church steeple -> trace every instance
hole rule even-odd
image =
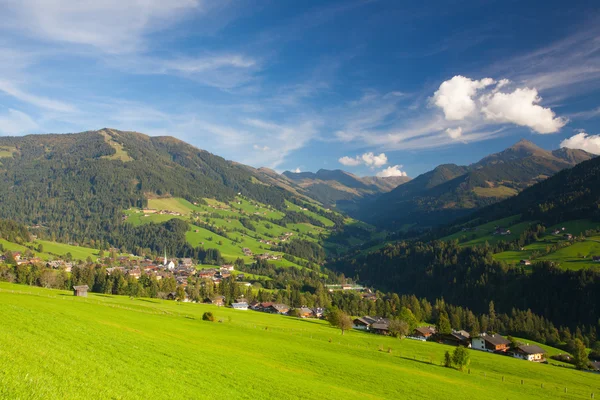
[[[168,263],[166,249],[165,250],[163,264],[165,267]]]

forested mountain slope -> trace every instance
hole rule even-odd
[[[200,201],[207,197],[222,200],[233,199],[237,193],[278,208],[283,208],[285,199],[293,196],[281,188],[263,184],[247,169],[171,137],[151,137],[138,133],[104,129],[74,134],[48,135],[33,135],[22,137],[0,137],[0,146],[3,150],[0,160],[0,217],[42,227],[62,239],[106,238],[111,236],[121,224],[122,211],[131,207],[144,207],[149,196],[176,196],[192,201]]]
[[[453,164],[443,165],[381,196],[372,204],[366,204],[357,217],[387,228],[398,229],[406,227],[422,229],[446,223],[469,214],[478,209],[515,195],[524,189],[582,161],[591,159],[593,155],[581,150],[565,149],[556,150],[552,152],[544,150],[523,139],[513,146],[499,153],[493,154],[470,166],[458,166]]]

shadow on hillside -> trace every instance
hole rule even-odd
[[[95,296],[110,298],[114,298],[114,296],[112,295],[104,294],[94,293]]]
[[[136,300],[140,301],[156,304],[160,303],[159,302],[155,300],[152,300],[139,298]]]

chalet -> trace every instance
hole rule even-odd
[[[371,329],[370,330],[374,333],[384,335],[389,335],[389,320],[385,319],[386,318],[382,318],[375,323],[371,325]]]
[[[531,261],[529,260],[522,259],[521,261],[520,259],[520,264],[523,265],[527,265],[525,266],[531,265]]]
[[[249,304],[249,308],[253,310],[258,311],[260,304],[257,300],[253,301]]]
[[[502,236],[511,234],[511,231],[508,229],[503,228],[499,227],[497,227],[493,234],[496,235],[502,235]]]
[[[128,270],[127,275],[128,276],[132,277],[136,279],[139,279],[141,276],[141,271],[138,269],[131,269],[133,270]]]
[[[87,285],[81,285],[77,286],[73,286],[73,292],[74,296],[83,297],[87,297],[87,293],[89,289],[89,286]]]
[[[254,309],[258,311],[266,312],[273,304],[272,302],[261,302],[263,303],[259,303],[254,306]]]
[[[208,270],[202,270],[197,273],[198,277],[202,278],[203,279],[209,279],[213,277],[215,275],[216,271],[214,269],[210,269]]]
[[[167,300],[176,300],[176,292],[171,292],[167,294],[166,297]]]
[[[566,233],[566,234],[563,235],[563,238],[567,240],[569,240],[573,239],[573,235],[571,234]]]
[[[450,334],[440,335],[440,341],[445,344],[450,345],[467,347],[471,347],[470,334],[463,330],[458,331],[454,331]]]
[[[192,267],[193,265],[193,260],[190,258],[182,258],[179,263],[181,266],[188,267]]]
[[[319,318],[323,318],[324,316],[324,309],[319,307],[315,307],[317,308],[313,308],[312,310],[314,317]]]
[[[483,332],[481,335],[472,339],[472,348],[476,350],[486,351],[491,352],[506,352],[510,343],[507,339],[498,334],[493,334],[489,335]]]
[[[353,322],[353,328],[356,329],[366,331],[370,330],[371,325],[377,322],[379,318],[376,318],[368,316],[364,316],[364,317],[354,319]]]
[[[208,299],[208,302],[212,303],[213,305],[220,306],[224,306],[225,304],[225,297],[221,295],[217,295],[219,296],[214,296]]]
[[[248,303],[244,301],[245,302],[240,302],[232,303],[231,305],[233,309],[240,310],[248,310]]]
[[[21,260],[22,255],[21,252],[16,251],[18,252],[13,252],[12,254],[15,261],[17,261]]]
[[[222,266],[221,266],[220,270],[223,271],[230,271],[228,272],[234,271],[234,266],[230,264],[226,264]]]
[[[245,256],[250,256],[252,255],[252,251],[248,248],[243,248],[242,250]]]
[[[528,345],[521,345],[511,352],[512,357],[523,359],[528,361],[537,362],[541,362],[545,361],[544,355],[546,352],[541,348],[539,346],[526,344]]]
[[[296,310],[296,315],[301,318],[309,318],[314,316],[313,311],[310,309],[306,307],[302,307],[297,309]]]
[[[376,301],[377,299],[377,295],[374,293],[365,293],[361,294],[361,297],[366,300]]]
[[[287,314],[290,309],[288,305],[282,304],[272,304],[272,305],[264,310],[266,312],[273,314]]]
[[[434,327],[428,326],[426,327],[419,327],[414,330],[411,336],[417,339],[426,340],[436,333],[436,331]]]
[[[350,290],[354,287],[350,284],[342,284],[341,288],[343,289],[341,290]]]

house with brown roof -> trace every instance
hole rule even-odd
[[[510,344],[510,341],[498,334],[489,334],[483,333],[479,336],[471,339],[471,347],[476,350],[486,351],[491,352],[506,352]]]
[[[314,316],[313,312],[310,308],[304,307],[302,307],[295,310],[296,311],[296,315],[301,318],[309,318]]]
[[[425,327],[419,327],[415,328],[412,334],[412,337],[417,339],[426,340],[428,339],[436,333],[435,327],[429,326]]]
[[[272,305],[268,307],[263,311],[273,314],[287,314],[290,309],[290,307],[284,304],[272,304]]]
[[[440,342],[448,345],[468,347],[471,347],[471,343],[470,334],[463,330],[458,331],[454,331],[449,334],[440,335]]]
[[[546,353],[543,349],[536,345],[531,345],[527,344],[525,345],[521,345],[512,351],[511,350],[511,355],[516,358],[534,362],[541,362],[545,361],[545,353]]]

